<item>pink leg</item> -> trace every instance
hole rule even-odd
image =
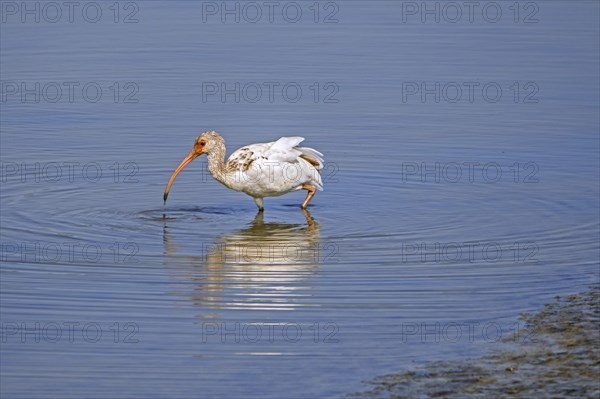
[[[307,195],[304,201],[301,206],[302,209],[306,209],[306,208],[308,204],[314,196],[316,192],[316,188],[313,186],[308,184],[304,184],[303,183],[302,188],[308,191]]]

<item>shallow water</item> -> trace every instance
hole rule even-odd
[[[539,313],[523,315],[525,326],[519,335],[508,337],[507,342],[511,343],[505,351],[496,351],[490,355],[460,360],[430,362],[408,371],[387,375],[371,382],[373,389],[347,397],[358,398],[385,398],[408,397],[431,398],[437,397],[452,398],[485,398],[505,395],[512,398],[549,397],[564,397],[593,398],[598,396],[598,381],[600,377],[600,370],[596,345],[599,316],[597,307],[600,291],[598,285],[593,285],[589,291],[565,297],[557,297],[555,302],[545,304]]]
[[[75,19],[36,23],[4,9],[0,35],[3,94],[1,102],[2,209],[1,242],[1,396],[14,398],[75,397],[238,397],[277,398],[336,397],[364,388],[361,381],[422,362],[486,354],[519,328],[518,314],[536,309],[555,295],[583,290],[598,278],[599,196],[598,4],[591,1],[535,3],[537,10],[521,4],[517,23],[509,2],[499,2],[504,14],[495,24],[482,17],[450,23],[451,14],[441,14],[439,23],[412,13],[407,2],[321,2],[316,24],[313,2],[298,2],[304,14],[296,24],[292,13],[251,24],[249,13],[221,23],[220,3],[147,1],[121,4],[116,24],[111,2],[97,2],[104,14],[95,24],[75,13]],[[228,190],[207,176],[204,158],[197,159],[174,183],[166,208],[161,203],[165,183],[198,134],[211,128],[225,136],[229,152],[246,144],[295,135],[325,154],[324,192],[318,192],[307,215],[298,208],[302,192],[267,200],[263,219],[250,198]],[[61,98],[54,100],[52,81],[63,89]],[[239,81],[239,93],[221,95],[221,84],[234,91]],[[21,95],[21,83],[40,92]],[[420,94],[421,84],[438,94]],[[275,87],[271,102],[266,88]],[[463,95],[455,102],[457,86]]]

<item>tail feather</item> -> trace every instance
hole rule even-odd
[[[324,163],[323,154],[316,150],[311,148],[303,147],[296,147],[295,150],[297,150],[301,153],[300,157],[312,165],[315,169],[316,173],[313,174],[312,184],[320,191],[323,191],[323,183],[320,171],[324,168]]]
[[[304,156],[308,158],[307,161],[311,163],[317,170],[321,170],[323,168],[324,164],[323,154],[316,150],[311,148],[305,147],[296,147],[295,149],[299,150]]]

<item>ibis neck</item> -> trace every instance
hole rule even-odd
[[[220,148],[207,155],[208,167],[209,172],[215,179],[223,184],[226,184],[226,176],[225,157],[225,148]]]

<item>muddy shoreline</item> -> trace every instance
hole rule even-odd
[[[452,361],[434,362],[419,366],[411,370],[381,377],[368,382],[373,387],[369,390],[348,396],[354,399],[445,398],[600,398],[600,284],[594,284],[588,291],[563,298],[557,297],[555,302],[545,305],[542,310],[534,314],[521,315],[527,330],[536,332],[525,339],[514,342],[514,348],[478,358]]]

